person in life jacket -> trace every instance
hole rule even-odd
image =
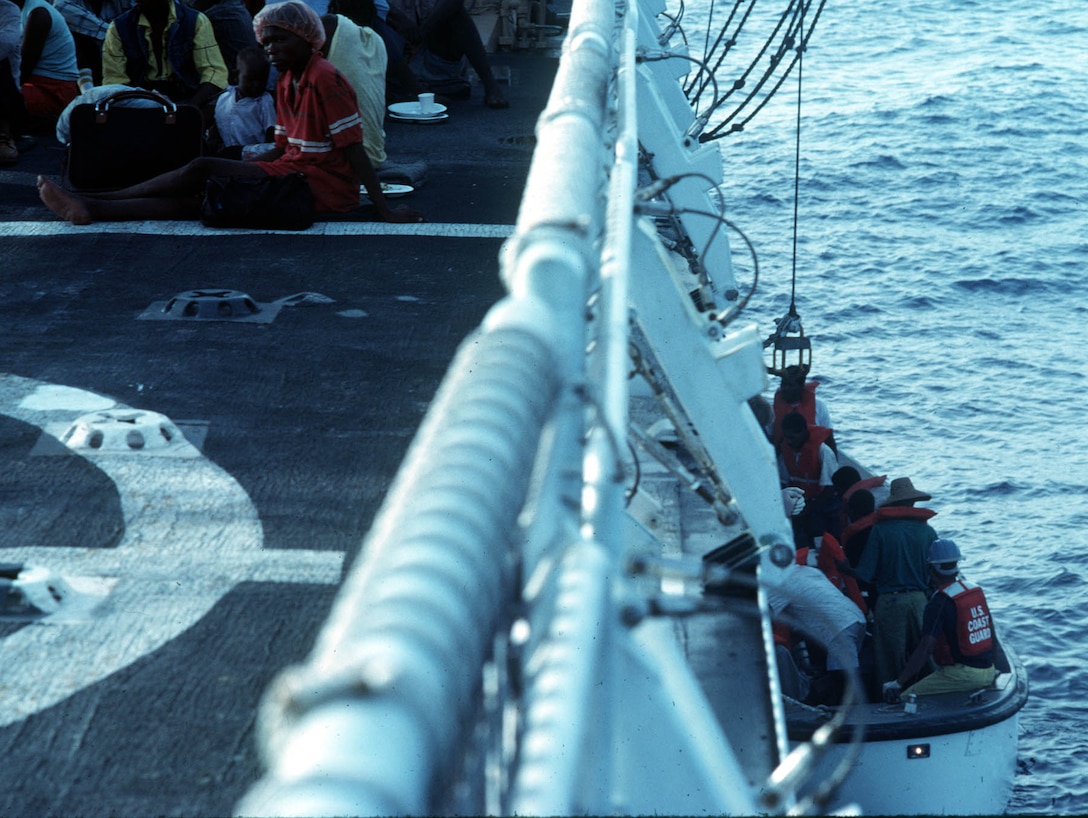
[[[990,686],[998,672],[994,662],[1009,670],[998,642],[989,605],[981,588],[959,577],[957,565],[962,556],[956,543],[949,539],[937,539],[930,545],[928,561],[933,592],[924,610],[922,637],[903,670],[896,678],[883,685],[884,701],[893,702],[903,694],[930,695],[960,691],[971,691]],[[936,670],[905,690],[902,689],[925,668],[931,657],[936,664]]]
[[[199,108],[209,107],[228,82],[228,70],[215,37],[213,25],[205,15],[176,0],[136,0],[135,6],[110,22],[103,45],[102,68],[104,84],[122,84],[158,91],[175,102],[193,105]]]
[[[812,547],[803,547],[796,550],[795,559],[798,564],[816,567],[825,575],[838,590],[855,603],[863,614],[868,614],[868,605],[851,570],[842,547],[836,538],[829,533],[816,538]]]
[[[779,473],[782,486],[796,486],[804,491],[806,504],[804,513],[792,518],[796,547],[811,545],[814,537],[829,531],[838,535],[838,516],[832,477],[838,466],[835,454],[826,443],[830,430],[823,427],[810,427],[804,417],[798,413],[791,413],[782,420],[783,439],[777,448]]]
[[[850,500],[845,502],[847,523],[842,532],[841,542],[848,561],[852,568],[856,568],[864,551],[870,531],[877,521],[875,497],[870,490],[862,489],[851,494]]]
[[[873,643],[878,683],[882,684],[896,678],[901,672],[919,640],[929,584],[928,550],[930,545],[939,536],[927,521],[937,514],[933,510],[914,507],[915,502],[932,499],[929,494],[916,489],[909,478],[903,477],[891,481],[888,499],[876,511],[877,516],[855,570],[858,580],[870,584],[877,597],[873,612]]]
[[[820,427],[833,430],[830,414],[824,402],[816,397],[817,381],[805,381],[809,370],[807,366],[791,365],[783,371],[779,388],[774,395],[773,402],[774,422],[771,442],[777,446],[782,440],[782,422],[786,415],[795,412],[801,414],[811,427]],[[838,452],[832,430],[827,441],[833,452]]]
[[[780,627],[776,634],[780,643],[792,648],[797,638],[805,639],[811,657],[802,661],[799,670],[811,676],[813,684],[805,701],[812,704],[840,701],[846,673],[856,671],[866,630],[865,614],[816,567],[795,563],[784,569],[787,578],[778,586],[766,588],[766,599],[773,621]],[[781,629],[784,624],[790,631]]]
[[[834,474],[832,478],[836,493],[840,500],[840,525],[844,531],[850,521],[848,514],[848,504],[851,497],[859,491],[880,491],[886,482],[886,475],[878,475],[862,478],[856,468],[850,465],[841,466]]]

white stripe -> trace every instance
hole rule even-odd
[[[50,568],[88,596],[76,602],[70,617],[65,609],[7,635],[3,641],[3,678],[0,687],[0,726],[10,725],[60,701],[151,654],[201,620],[220,599],[242,582],[340,583],[344,553],[265,549],[260,517],[247,493],[231,475],[195,451],[194,457],[180,458],[124,453],[100,453],[87,459],[114,483],[124,517],[123,539],[113,548],[63,547],[30,544],[4,550],[5,561]],[[0,372],[0,415],[33,424],[52,438],[51,428],[64,428],[84,414],[111,405],[114,411],[130,409],[104,395]],[[78,605],[99,600],[93,611]]]
[[[456,224],[431,223],[415,224],[396,224],[381,222],[318,222],[305,231],[289,231],[207,228],[197,221],[179,221],[105,222],[84,226],[74,226],[64,222],[13,221],[0,223],[0,237],[9,238],[110,234],[193,236],[226,236],[276,234],[303,236],[396,236],[445,237],[477,239],[506,238],[514,234],[514,225]]]
[[[319,141],[309,141],[296,138],[289,138],[288,140],[289,144],[295,145],[303,149],[307,148],[318,147],[329,149],[331,149],[333,143],[331,140]]]
[[[356,125],[361,125],[362,121],[360,115],[356,113],[335,122],[329,126],[329,132],[332,136],[341,131]]]

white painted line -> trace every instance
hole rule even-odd
[[[109,234],[188,236],[243,236],[247,235],[336,236],[400,236],[483,239],[504,239],[514,234],[515,227],[511,225],[460,224],[426,223],[420,224],[395,224],[380,222],[318,222],[305,231],[288,231],[208,228],[196,221],[103,222],[85,226],[76,226],[60,221],[13,221],[0,223],[0,237],[21,238]]]
[[[343,552],[264,549],[261,521],[247,493],[229,474],[187,444],[191,457],[148,457],[135,453],[98,455],[92,462],[116,484],[124,520],[124,535],[116,548],[83,548],[80,543],[31,544],[0,550],[2,561],[45,567],[76,583],[87,582],[110,590],[106,601],[90,615],[41,619],[3,638],[0,668],[0,726],[10,724],[55,704],[162,647],[204,617],[221,598],[242,582],[337,584],[341,579]],[[71,387],[0,373],[0,414],[36,425],[48,434],[83,413],[105,407],[129,409],[105,396]]]

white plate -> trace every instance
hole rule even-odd
[[[393,103],[388,106],[388,113],[403,117],[420,118],[434,118],[446,113],[448,107],[438,103],[434,103],[431,111],[424,113],[421,109],[419,101],[408,101],[410,102]]]
[[[409,185],[381,182],[381,187],[382,193],[385,198],[397,198],[408,194],[414,192],[414,187]],[[360,198],[369,200],[365,186],[360,185]]]
[[[419,116],[405,116],[389,113],[389,119],[393,121],[418,124],[435,124],[449,120],[449,115],[444,113],[433,117],[429,116],[425,117]]]

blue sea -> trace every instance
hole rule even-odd
[[[1014,645],[1030,671],[1031,699],[1021,715],[1018,771],[1009,814],[1088,814],[1088,379],[1088,4],[1080,0],[977,2],[965,0],[828,1],[803,61],[796,305],[814,345],[813,372],[832,414],[840,446],[889,478],[907,476],[933,496],[934,526],[962,547],[965,575],[985,587],[1006,641]],[[755,243],[761,277],[750,313],[765,328],[790,302],[797,83],[792,76],[764,111],[739,134],[722,139],[727,215]],[[699,51],[710,0],[696,0],[688,9],[683,24],[694,54]],[[734,241],[738,279],[752,278],[740,241]],[[723,84],[732,79],[728,61],[718,75]]]

